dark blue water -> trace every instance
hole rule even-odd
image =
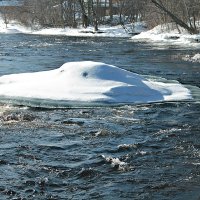
[[[0,199],[32,199],[36,200],[45,199],[137,199],[200,199],[200,105],[198,101],[191,102],[174,102],[114,107],[65,109],[51,109],[16,106],[5,104],[0,104]],[[93,60],[115,65],[143,75],[151,75],[165,78],[194,86],[200,86],[200,64],[186,62],[181,59],[185,55],[198,53],[199,49],[192,50],[188,48],[169,46],[163,49],[156,48],[147,43],[136,43],[127,39],[97,38],[82,38],[46,36],[37,36],[19,34],[15,35],[0,35],[0,75],[15,73],[39,71],[54,69],[69,61]]]

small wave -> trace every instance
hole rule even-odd
[[[111,133],[109,131],[104,129],[101,129],[96,132],[94,132],[94,136],[97,137],[101,137],[109,135]]]
[[[121,162],[119,158],[114,158],[110,156],[108,156],[102,155],[102,157],[105,161],[111,165],[111,167],[120,171],[126,171],[131,168],[130,167],[128,164],[128,163],[122,161]]]
[[[136,144],[120,144],[119,146],[118,144],[118,149],[121,150],[127,150],[131,149],[135,149],[139,146]]]
[[[18,121],[27,121],[29,122],[34,120],[35,118],[35,116],[28,114],[16,113],[12,113],[10,114],[6,114],[2,115],[1,119],[5,122]]]
[[[83,168],[78,172],[78,176],[82,178],[92,178],[98,176],[99,172],[91,168]]]

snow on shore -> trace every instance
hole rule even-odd
[[[179,33],[176,27],[173,27],[173,24],[168,24],[164,25],[159,25],[150,30],[145,32],[141,32],[141,33],[137,35],[132,37],[131,39],[135,41],[141,41],[150,42],[156,45],[178,45],[191,47],[195,47],[199,48],[200,46],[200,34],[192,35],[188,34],[185,30],[181,29],[181,33]]]
[[[130,37],[130,36],[121,25],[111,27],[105,26],[100,26],[98,32],[94,32],[94,28],[92,27],[88,27],[87,29],[83,28],[43,28],[39,30],[31,30],[31,28],[28,28],[21,25],[18,22],[14,21],[10,21],[7,27],[2,18],[0,16],[0,33],[8,34],[23,33],[28,34],[47,35],[61,35],[70,36],[89,37]]]
[[[120,25],[112,27],[105,26],[101,26],[99,27],[99,31],[94,32],[94,27],[82,28],[49,28],[43,29],[36,31],[32,31],[31,34],[46,35],[61,35],[70,36],[89,37],[130,37]]]
[[[140,41],[151,42],[157,45],[182,45],[190,47],[200,47],[200,34],[196,35],[191,35],[182,29],[182,34],[179,34],[177,28],[173,26],[171,31],[171,24],[157,26],[151,30],[146,31],[145,22],[138,22],[133,25],[126,25],[124,29],[121,25],[115,26],[109,27],[111,26],[99,26],[99,31],[95,32],[94,27],[82,28],[68,28],[70,27],[62,28],[44,28],[37,30],[31,30],[31,28],[25,27],[21,25],[15,21],[10,21],[6,28],[6,26],[3,19],[0,16],[0,33],[8,34],[19,33],[29,34],[44,35],[62,35],[66,36],[87,37],[128,37],[135,41]],[[136,34],[133,38],[129,33]]]
[[[2,18],[0,18],[0,33],[8,34],[23,33],[30,33],[30,29],[27,28],[21,25],[14,21],[10,22],[7,26],[7,28]]]
[[[87,103],[113,104],[118,103],[147,103],[151,102],[174,101],[190,99],[192,98],[190,91],[180,84],[178,83],[164,83],[145,79],[139,75],[119,68],[115,66],[97,62],[87,61],[81,62],[72,62],[66,63],[59,68],[54,70],[31,73],[27,73],[7,75],[0,77],[0,97],[24,99],[24,98],[60,100],[72,103],[74,102]]]

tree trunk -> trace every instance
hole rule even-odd
[[[61,22],[64,29],[65,27],[65,23],[64,14],[64,10],[63,6],[64,0],[60,0],[60,4],[61,14]]]
[[[110,20],[112,23],[113,19],[113,4],[112,0],[109,0],[109,8]]]
[[[92,2],[92,8],[93,18],[94,30],[95,32],[98,31],[98,23],[97,16],[96,12],[94,8],[93,1]],[[98,5],[98,0],[96,3],[96,10]]]
[[[191,34],[197,34],[198,32],[198,30],[193,27],[188,26],[188,25],[175,15],[165,7],[162,3],[163,2],[160,2],[156,0],[151,0],[152,3],[158,8],[163,11],[177,24],[185,29]]]
[[[82,23],[84,28],[87,28],[88,26],[88,15],[87,17],[84,5],[84,1],[82,0],[78,0],[79,3],[81,8],[82,14]]]

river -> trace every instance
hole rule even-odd
[[[193,101],[156,103],[151,104],[129,105],[114,107],[102,107],[53,109],[16,106],[3,102],[0,106],[0,200],[13,199],[33,200],[54,199],[58,200],[73,199],[162,199],[200,199],[200,104],[198,100]],[[58,36],[45,36],[18,34],[5,35],[0,36],[0,75],[16,73],[41,71],[54,69],[60,67],[64,62],[89,60],[103,62],[114,65],[145,76],[155,76],[178,81],[183,84],[200,87],[200,64],[187,62],[182,60],[185,55],[198,53],[199,49],[194,49],[178,46],[158,46],[147,43],[134,42],[126,38],[82,38]]]

